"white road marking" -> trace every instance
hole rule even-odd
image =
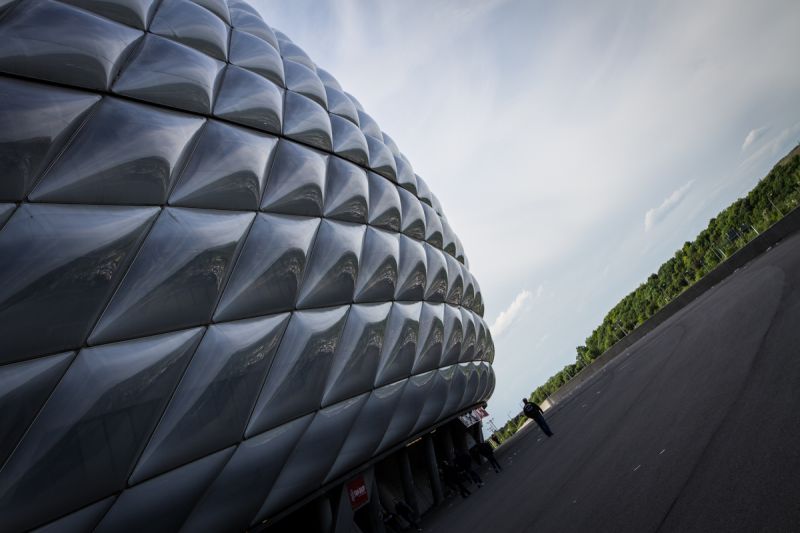
[[[588,405],[586,404],[582,404],[581,408],[582,407],[586,407]]]
[[[659,451],[659,455],[663,454],[666,450],[667,449],[662,449],[660,453]]]
[[[642,464],[638,465],[633,469],[634,472],[638,470],[641,466],[641,465]]]

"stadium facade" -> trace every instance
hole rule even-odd
[[[63,531],[237,531],[311,522],[330,532],[355,522],[361,530],[380,531],[380,515],[397,495],[422,510],[426,498],[441,500],[436,458],[481,437],[455,418],[483,404],[494,390],[493,345],[483,314],[482,294],[437,198],[392,141],[353,97],[284,35],[271,29],[248,3],[220,0],[0,0],[0,413],[0,529]]]

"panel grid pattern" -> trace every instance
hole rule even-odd
[[[266,519],[419,432],[490,397],[494,387],[493,342],[483,316],[483,296],[439,202],[396,145],[352,96],[283,34],[272,30],[248,3],[223,0],[14,0],[0,4],[0,319],[0,412],[11,414],[0,419],[0,521],[7,530],[241,530]]]

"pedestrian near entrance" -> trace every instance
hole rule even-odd
[[[443,479],[446,485],[455,491],[458,491],[462,498],[467,498],[472,493],[464,486],[464,476],[448,461],[444,459],[441,463],[441,471]]]
[[[553,433],[549,427],[543,415],[543,412],[541,408],[538,404],[532,402],[526,398],[523,398],[523,412],[527,418],[533,419],[542,430],[548,437],[552,437]]]
[[[496,473],[498,473],[503,470],[499,463],[495,457],[493,448],[489,442],[485,441],[476,445],[476,451],[488,461],[493,468]]]
[[[472,467],[472,458],[468,451],[461,450],[456,450],[454,460],[456,467],[473,482],[477,485],[478,489],[483,486],[483,482],[479,475]]]

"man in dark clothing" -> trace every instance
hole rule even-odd
[[[460,471],[471,479],[479,488],[483,486],[483,482],[478,473],[473,470],[471,466],[472,462],[472,458],[469,453],[463,450],[456,450],[454,460],[456,466]]]
[[[499,463],[496,459],[493,452],[493,448],[489,442],[484,441],[476,445],[476,451],[482,456],[487,459],[490,464],[494,469],[496,473],[498,473],[503,470]]]
[[[550,429],[543,415],[543,411],[538,404],[531,402],[526,398],[523,398],[523,412],[526,417],[533,419],[548,437],[552,437],[553,433]]]
[[[472,493],[463,485],[463,475],[449,462],[446,460],[442,460],[441,467],[442,476],[446,485],[453,489],[458,491],[462,498],[466,498]]]

